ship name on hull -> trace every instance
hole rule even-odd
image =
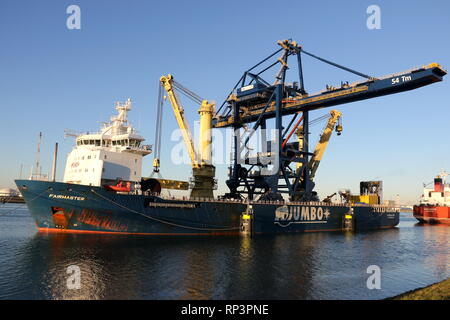
[[[83,201],[87,199],[85,197],[75,196],[64,195],[56,194],[49,194],[49,198],[58,199],[68,200]]]
[[[393,213],[400,212],[400,208],[396,207],[371,207],[371,211],[373,212],[384,213]]]
[[[282,227],[286,227],[291,224],[312,223],[327,223],[328,218],[331,214],[328,208],[309,206],[283,206],[276,209],[275,214],[275,219],[274,223]]]

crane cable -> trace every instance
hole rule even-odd
[[[289,134],[284,140],[282,144],[282,148],[284,148],[287,142],[291,137],[295,131],[299,126],[303,120],[303,115],[297,122]],[[324,114],[324,115],[312,120],[308,123],[310,128],[312,126],[313,126],[321,122],[330,117],[330,115],[328,114]],[[297,113],[294,117],[294,119],[299,114]]]
[[[161,144],[162,130],[162,119],[163,111],[164,97],[162,87],[161,85],[158,85],[159,88],[158,93],[157,118],[156,116],[155,142],[154,165],[153,171],[152,172],[150,176],[152,177],[156,172],[158,174],[157,175],[161,177],[161,173],[160,175],[159,170],[155,165],[155,161],[159,161],[160,157]]]
[[[204,99],[182,85],[178,82],[174,80],[172,80],[172,83],[175,88],[176,88],[187,97],[199,104],[201,104]]]
[[[291,131],[285,139],[282,144],[282,148],[284,148],[287,142],[290,138],[301,123],[303,122],[304,116],[302,115],[301,117],[294,126]]]
[[[340,65],[329,60],[325,59],[306,51],[301,47],[297,54],[300,55],[302,52],[307,55],[320,61],[341,69],[354,74],[365,78],[369,80],[377,79],[369,75],[365,74],[344,66]],[[227,101],[228,97],[232,94],[244,77],[245,77],[246,73],[260,65],[265,62],[279,52],[284,49],[280,49],[275,52],[260,62],[244,73],[244,74],[238,81],[235,86],[227,97],[223,102],[220,107],[214,115],[217,116]],[[273,63],[256,74],[258,76],[262,73],[266,71],[281,62],[278,60]],[[293,53],[288,53],[287,56],[291,55]],[[221,116],[226,116],[224,112]]]
[[[349,68],[343,66],[325,59],[317,56],[304,50],[305,49],[301,49],[301,53],[302,52],[318,60],[336,67],[349,72],[360,76],[371,80],[375,78],[365,74],[364,74]]]

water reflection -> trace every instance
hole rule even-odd
[[[0,260],[0,298],[45,299],[362,299],[377,299],[391,296],[450,277],[448,240],[450,227],[418,226],[406,215],[397,229],[360,233],[318,233],[289,235],[246,237],[153,237],[114,235],[64,234],[26,233],[12,237],[0,233],[0,248],[3,254]],[[366,286],[367,275],[366,270],[369,265],[379,265],[382,271],[382,290],[368,290]],[[77,265],[81,271],[81,290],[71,290],[67,288],[67,268],[71,265]],[[24,219],[17,224],[23,228]]]
[[[430,266],[430,272],[434,272],[434,276],[440,276],[449,272],[450,266],[450,262],[449,245],[450,239],[448,230],[449,226],[443,225],[432,225],[430,226],[424,226],[424,241],[429,249],[430,247],[434,248],[426,255],[425,260],[426,265]]]

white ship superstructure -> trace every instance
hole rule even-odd
[[[64,182],[77,184],[97,186],[108,184],[113,184],[118,181],[129,182],[140,182],[142,175],[142,158],[152,152],[151,146],[142,144],[145,139],[136,132],[127,119],[127,114],[131,109],[132,104],[130,98],[123,104],[117,102],[115,107],[118,112],[118,115],[111,117],[111,122],[105,123],[100,132],[83,134],[76,136],[76,146],[68,155],[64,176]]]
[[[446,183],[444,178],[449,175],[444,171],[434,179],[434,188],[424,188],[423,193],[421,197],[420,204],[426,205],[441,206],[450,206],[450,184]]]

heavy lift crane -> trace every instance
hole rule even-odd
[[[172,75],[170,75],[160,77],[160,84],[166,91],[190,158],[193,174],[190,197],[195,198],[213,198],[213,191],[217,186],[215,178],[215,168],[212,164],[212,148],[211,144],[212,140],[211,130],[212,126],[212,118],[214,111],[215,104],[201,98],[197,95],[190,91],[174,80]],[[181,104],[181,102],[176,93],[176,89],[190,98],[200,105],[200,109],[198,111],[200,115],[200,124],[199,153],[195,148],[190,129],[184,115],[184,109]],[[159,172],[159,155],[154,161],[154,171]],[[158,112],[157,127],[159,124],[159,132],[161,129],[161,111]],[[162,104],[162,96],[160,92],[160,100],[158,103],[158,110]],[[160,138],[160,132],[158,133]]]
[[[233,154],[229,177],[226,183],[230,190],[225,196],[231,198],[241,198],[244,193],[252,200],[257,194],[263,199],[275,200],[281,198],[281,193],[288,193],[291,200],[310,201],[315,199],[313,178],[319,162],[314,161],[310,164],[310,157],[315,155],[309,152],[309,112],[318,109],[411,90],[440,81],[448,73],[435,63],[384,77],[376,78],[356,71],[319,57],[306,51],[293,40],[277,41],[281,48],[244,72],[214,116],[212,124],[214,128],[230,127],[234,129]],[[326,90],[313,94],[308,94],[304,86],[301,53],[365,78],[366,80],[349,84],[343,82],[339,88],[327,86]],[[267,162],[257,157],[253,159],[242,157],[242,153],[247,147],[248,138],[241,137],[241,128],[246,128],[251,122],[253,131],[259,129],[265,131],[268,119],[274,119],[277,136],[274,141],[267,141],[267,136],[262,139],[262,153],[269,157],[274,168],[264,175],[261,170],[267,167]],[[286,84],[286,72],[289,68],[288,56],[297,56],[299,82]],[[286,135],[293,125],[298,128],[302,122],[299,143],[289,143]],[[280,68],[272,84],[262,78],[262,74],[280,63]],[[255,70],[281,52],[281,56],[274,62],[258,71]],[[294,115],[286,129],[282,123],[283,116]],[[299,163],[297,171],[289,167],[292,162]],[[295,118],[301,113],[301,119],[294,125]],[[284,180],[284,184],[280,184],[278,180]],[[256,166],[259,170],[252,171]]]
[[[341,135],[343,129],[340,121],[342,115],[339,111],[335,110],[331,110],[327,123],[321,134],[312,156],[308,164],[309,176],[311,180],[313,180],[324,154],[327,147],[333,131],[334,130],[336,131],[337,135]],[[299,142],[299,146],[302,150],[303,142],[303,129],[301,125],[297,130],[297,134]],[[297,162],[297,172],[300,172],[302,169],[302,162]]]
[[[154,152],[153,167],[153,171],[149,177],[142,177],[141,186],[141,191],[146,191],[148,190],[159,194],[162,189],[189,190],[189,183],[185,181],[174,180],[168,179],[163,179],[160,173],[160,161],[162,130],[163,104],[164,101],[163,90],[160,84],[158,86],[159,88],[158,99],[155,137]]]

